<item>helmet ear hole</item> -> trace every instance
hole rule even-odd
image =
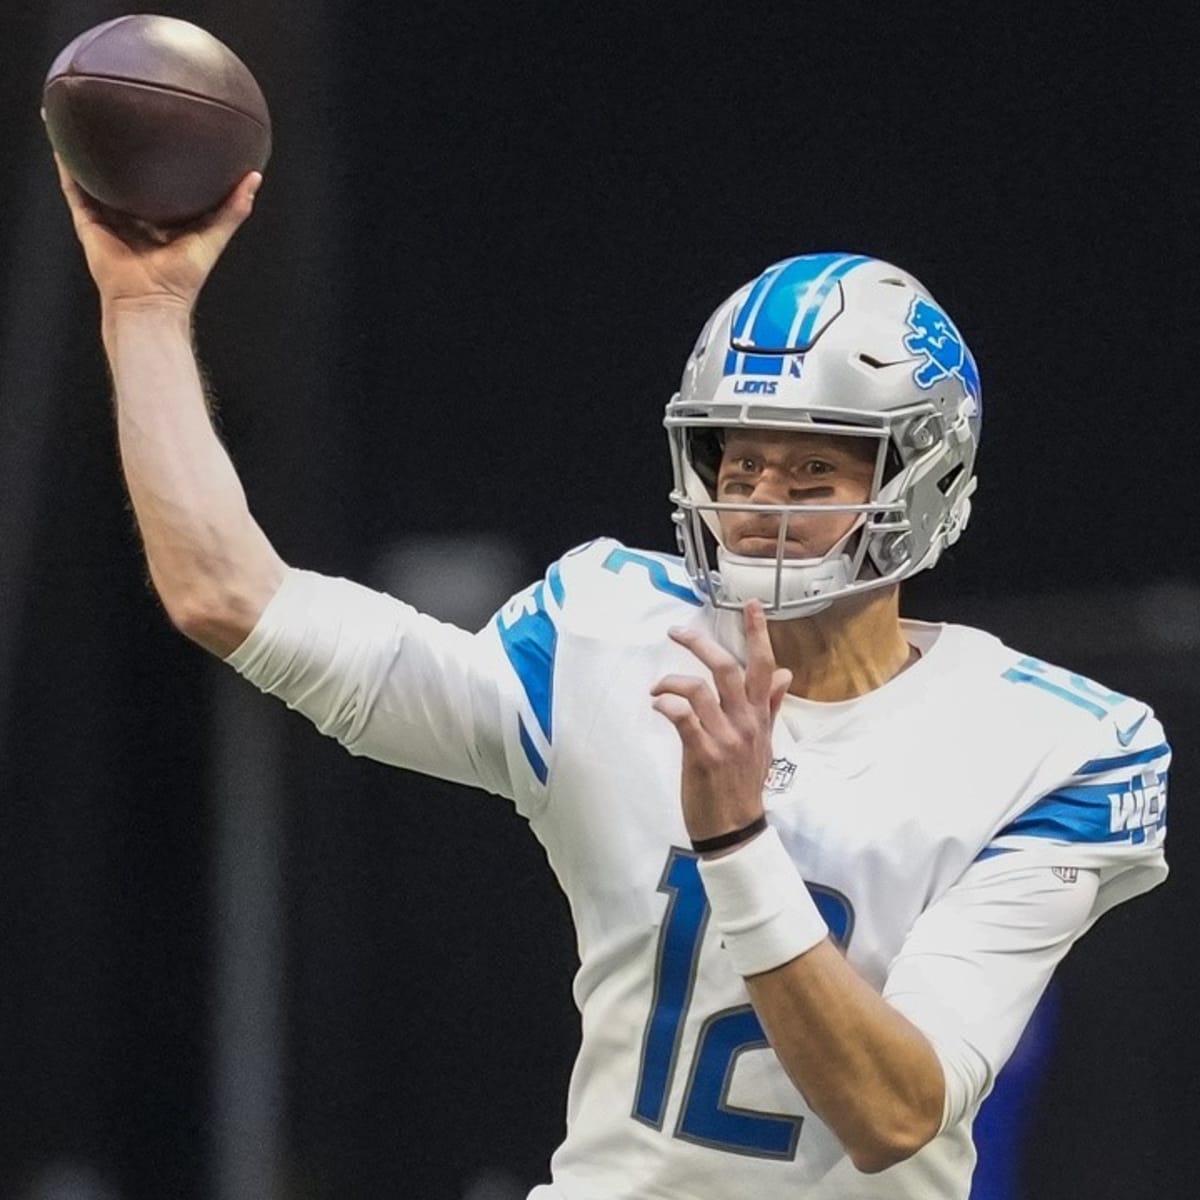
[[[955,484],[964,471],[964,464],[958,463],[954,467],[939,478],[936,486],[943,495],[948,495]]]
[[[889,438],[886,451],[881,484],[885,485],[892,481],[900,472],[904,468],[901,456],[894,439]]]

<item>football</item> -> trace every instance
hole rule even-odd
[[[163,228],[193,221],[219,206],[247,171],[264,169],[271,151],[271,122],[263,92],[245,64],[217,38],[191,23],[169,17],[139,14],[120,17],[86,30],[62,50],[51,65],[43,90],[42,113],[52,145],[72,177],[86,193],[110,208]]]

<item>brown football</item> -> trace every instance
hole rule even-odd
[[[51,141],[74,180],[89,194],[111,208],[163,227],[191,221],[219,206],[247,171],[264,169],[271,150],[271,123],[265,99],[251,72],[235,54],[208,32],[186,21],[155,15],[125,15],[87,30],[65,47],[52,63],[43,91],[43,115]]]

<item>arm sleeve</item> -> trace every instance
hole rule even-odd
[[[973,1113],[991,1089],[995,1077],[1012,1052],[1051,975],[1072,944],[1108,909],[1159,884],[1168,874],[1164,853],[1170,749],[1158,720],[1138,701],[1127,701],[1113,719],[1089,728],[1086,740],[1063,749],[1072,766],[1068,777],[1015,806],[959,881],[918,918],[890,970],[883,995],[928,1037],[941,1062],[947,1084],[943,1129]]]
[[[280,698],[353,753],[480,788],[517,800],[520,809],[536,787],[517,735],[520,688],[493,623],[476,635],[426,616],[398,600],[347,580],[291,568],[251,634],[225,661],[262,691]]]
[[[891,967],[883,991],[884,998],[921,1030],[936,1051],[945,1076],[944,1130],[976,1112],[1012,1052],[1056,966],[1092,922],[1100,885],[1099,871],[1034,865],[992,859],[975,865],[917,920]]]

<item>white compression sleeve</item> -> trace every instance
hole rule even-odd
[[[1018,853],[1009,861],[987,860],[972,867],[956,885],[920,916],[891,967],[882,995],[919,1028],[932,1044],[944,1071],[946,1093],[942,1129],[947,1128],[973,1113],[991,1089],[995,1076],[1012,1052],[1057,964],[1089,925],[1099,885],[1099,873],[1085,870],[1065,871],[1060,875],[1047,866],[1022,867]]]

